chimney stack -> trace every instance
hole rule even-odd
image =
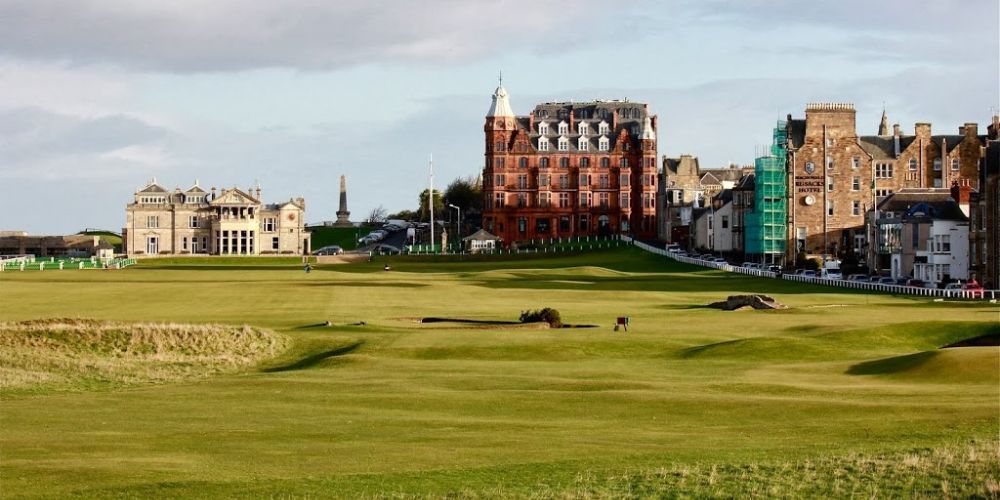
[[[970,200],[971,186],[967,179],[960,179],[953,182],[951,188],[951,196],[958,204],[963,213],[967,216],[969,216],[970,210]]]
[[[961,127],[959,129],[961,135],[969,136],[974,137],[978,136],[978,123],[966,123]]]

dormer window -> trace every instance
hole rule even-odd
[[[587,135],[589,132],[589,125],[585,122],[581,122],[578,127],[579,134],[582,135]]]
[[[610,147],[610,143],[609,139],[605,136],[602,136],[599,140],[599,150],[602,151],[608,151]]]
[[[558,140],[558,150],[561,151],[568,151],[569,145],[569,141],[565,136],[561,136]],[[562,125],[560,125],[560,128],[562,128]]]
[[[540,137],[538,140],[538,150],[541,151],[549,151],[549,147],[550,143],[548,139],[544,137]]]
[[[544,135],[549,134],[549,124],[546,122],[540,122],[538,125],[538,133]]]
[[[578,148],[576,148],[580,151],[588,151],[589,147],[589,141],[588,139],[584,137],[580,137],[578,141]]]
[[[569,127],[567,123],[563,121],[558,124],[558,133],[561,135],[565,135],[569,133]]]
[[[604,135],[608,134],[609,132],[609,124],[605,121],[601,121],[598,127],[599,131],[599,134]]]

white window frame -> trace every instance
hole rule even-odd
[[[558,124],[558,133],[561,135],[565,135],[569,133],[569,125],[565,122],[563,121]]]
[[[146,227],[149,228],[159,228],[159,226],[158,221],[159,217],[155,215],[147,215]]]
[[[543,121],[538,124],[538,133],[541,134],[549,134],[549,125],[547,122]]]
[[[569,140],[564,136],[561,136],[558,140],[558,150],[561,151],[568,151],[569,144]]]
[[[544,137],[539,137],[538,140],[538,150],[541,151],[549,151],[549,149],[550,143],[548,139]]]
[[[581,122],[578,126],[578,133],[581,135],[588,135],[589,133],[589,125],[585,122]]]
[[[580,137],[578,140],[578,145],[577,149],[580,151],[588,151],[589,149],[589,140],[585,137]]]

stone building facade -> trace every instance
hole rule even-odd
[[[501,86],[496,89],[485,123],[485,166],[483,172],[483,227],[507,243],[538,238],[592,236],[628,233],[643,238],[656,237],[657,172],[656,117],[650,114],[646,104],[627,101],[558,102],[539,104],[527,116],[514,116],[506,89]]]
[[[978,134],[978,124],[966,123],[958,128],[958,135],[933,135],[931,123],[916,123],[912,135],[903,135],[898,124],[888,131],[886,117],[884,113],[878,136],[864,136],[860,138],[862,148],[872,156],[876,197],[882,198],[906,188],[948,188],[954,183],[968,184],[976,191],[979,187],[979,168],[986,137]]]
[[[856,113],[853,105],[838,103],[817,103],[807,105],[804,119],[788,118],[789,228],[788,259],[794,259],[798,253],[835,256],[847,252],[862,252],[866,242],[865,214],[875,203],[872,185],[872,156],[865,151],[856,130]]]
[[[295,198],[283,203],[263,204],[260,200],[262,192],[260,186],[244,191],[237,188],[205,191],[197,183],[186,191],[168,191],[154,180],[134,193],[134,200],[126,206],[126,225],[122,230],[124,250],[130,257],[143,257],[169,255],[307,255],[310,250],[310,234],[304,230],[305,202],[303,198]]]
[[[994,289],[1000,287],[1000,141],[997,136],[1000,131],[1000,117],[994,117],[980,172],[979,191],[971,193],[970,208],[970,270],[973,276],[986,287]]]

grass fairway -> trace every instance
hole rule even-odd
[[[410,495],[487,497],[506,496],[672,496],[682,492],[696,496],[998,496],[1000,392],[1000,347],[937,348],[968,338],[1000,333],[998,306],[877,295],[729,274],[670,262],[630,249],[575,255],[524,259],[392,260],[393,272],[381,272],[383,262],[318,267],[306,275],[297,261],[219,261],[215,266],[160,262],[119,271],[5,272],[0,276],[0,322],[73,316],[112,321],[251,325],[287,336],[289,349],[251,369],[204,379],[122,387],[79,386],[41,392],[5,394],[0,405],[0,489],[5,497],[292,497]],[[491,321],[516,320],[521,310],[556,307],[566,323],[599,327],[554,330],[520,326],[416,321],[423,316]],[[703,307],[732,293],[768,293],[791,307],[787,310],[727,312]],[[633,318],[629,333],[614,333],[610,325],[619,314]]]

